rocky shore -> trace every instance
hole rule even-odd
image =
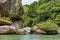
[[[13,24],[12,22],[1,19],[0,20],[0,25],[1,25],[0,28],[0,34],[4,34],[2,35],[9,34],[14,34],[21,35],[34,34],[47,34],[47,32],[41,29],[36,26],[32,27],[22,27],[21,24],[20,24],[17,22],[16,22]],[[48,32],[51,34],[60,34],[60,29],[59,27],[57,31]],[[1,24],[1,23],[2,23],[3,24]]]

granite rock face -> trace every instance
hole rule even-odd
[[[23,11],[22,5],[21,1],[23,0],[0,0],[0,16],[6,16],[12,18],[13,17],[17,17],[21,15],[22,15]]]

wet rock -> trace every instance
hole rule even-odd
[[[0,25],[11,25],[13,23],[11,22],[6,20],[0,19]]]

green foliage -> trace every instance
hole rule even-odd
[[[24,13],[28,13],[29,9],[29,5],[26,5],[22,8],[24,8]]]
[[[23,18],[24,26],[31,26],[31,21],[32,23],[31,18],[28,17],[24,15],[23,14],[22,20]]]
[[[57,30],[58,29],[58,25],[51,21],[45,21],[47,22],[38,23],[37,26],[41,29],[45,30],[46,31],[50,31]]]
[[[58,15],[57,15],[55,19],[55,23],[59,25],[60,27],[60,14]]]
[[[60,15],[60,0],[39,0],[37,3],[36,1],[34,2],[30,5],[25,5],[23,6],[24,10],[24,14],[23,14],[22,18],[24,22],[25,27],[26,26],[32,26],[40,22],[43,22],[49,19],[53,21],[58,24],[60,24],[59,20],[60,21],[59,17],[60,18],[58,15]],[[58,20],[58,21],[57,22],[57,20]],[[28,25],[28,24],[29,24],[30,25]]]
[[[1,19],[5,20],[12,21],[9,17],[1,17]]]

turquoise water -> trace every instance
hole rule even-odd
[[[60,35],[0,35],[0,40],[60,40]]]

